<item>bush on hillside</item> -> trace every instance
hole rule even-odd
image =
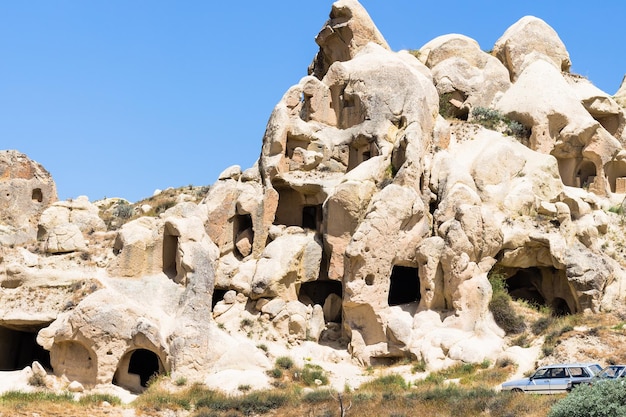
[[[590,416],[601,417],[617,417],[626,415],[626,388],[620,380],[615,381],[611,380],[607,380],[591,385],[579,385],[566,397],[554,405],[549,412],[548,417],[586,417]]]

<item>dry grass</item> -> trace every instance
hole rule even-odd
[[[146,198],[135,203],[128,203],[122,200],[121,201],[111,200],[108,205],[101,206],[99,215],[106,223],[108,230],[115,230],[121,227],[125,223],[143,216],[155,217],[159,215],[175,205],[180,195],[184,194],[187,196],[186,201],[190,201],[198,203],[206,196],[209,190],[209,186],[189,186],[174,188],[169,188],[154,196]],[[148,212],[144,213],[140,210],[143,205],[148,205],[152,207]]]
[[[44,417],[64,417],[68,416],[79,417],[100,417],[121,415],[122,408],[103,405],[101,401],[74,402],[70,394],[52,394],[44,392],[27,393],[17,392],[8,392],[0,396],[0,416],[24,416],[31,417],[37,415]]]

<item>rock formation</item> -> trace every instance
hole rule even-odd
[[[531,16],[520,19],[496,43],[492,55],[482,51],[476,41],[461,35],[444,35],[429,42],[417,52],[393,52],[357,0],[338,0],[316,41],[320,47],[307,75],[285,93],[269,118],[258,163],[247,169],[228,167],[198,204],[186,198],[157,216],[135,215],[120,228],[109,228],[101,218],[121,202],[55,201],[54,184],[43,168],[14,151],[0,154],[3,190],[0,211],[3,253],[0,286],[0,362],[5,370],[27,364],[15,351],[24,344],[34,353],[26,359],[41,359],[49,352],[48,368],[87,387],[111,383],[139,392],[153,373],[168,372],[195,380],[226,370],[254,371],[272,366],[256,342],[279,341],[293,345],[309,341],[340,344],[361,364],[390,363],[403,357],[423,360],[430,369],[500,357],[507,348],[507,339],[488,308],[492,293],[489,276],[497,273],[506,280],[512,296],[545,305],[560,314],[609,310],[622,304],[625,273],[622,220],[617,212],[626,191],[623,102],[597,89],[588,80],[569,73],[569,54],[558,36],[545,22]],[[480,112],[498,118],[488,129],[480,125]],[[505,123],[517,123],[517,136],[503,133]],[[151,206],[138,204],[139,212],[150,212]]]

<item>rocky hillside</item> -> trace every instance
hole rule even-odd
[[[456,365],[525,357],[510,336],[520,332],[495,306],[496,283],[507,299],[518,299],[561,316],[622,310],[626,288],[623,201],[626,191],[626,86],[613,97],[570,71],[569,53],[556,32],[544,21],[527,15],[511,26],[487,54],[474,40],[462,35],[443,35],[412,51],[393,51],[357,0],[338,0],[315,40],[320,47],[305,76],[285,93],[269,119],[257,164],[244,170],[237,166],[225,169],[215,185],[164,191],[135,205],[115,199],[91,203],[85,198],[57,202],[54,181],[43,167],[16,151],[0,152],[0,370],[17,371],[37,360],[60,383],[74,381],[86,388],[114,385],[140,393],[155,372],[230,389],[241,380],[260,387],[270,385],[273,360],[291,349],[314,361],[333,363],[331,382],[341,388],[350,374],[345,366],[389,365],[403,359],[418,360],[428,372]]]

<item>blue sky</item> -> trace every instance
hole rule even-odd
[[[222,2],[203,0],[0,0],[0,149],[17,149],[43,165],[55,178],[60,200],[86,194],[92,201],[105,197],[122,197],[134,202],[151,195],[155,189],[192,185],[211,185],[224,168],[236,163],[247,169],[258,158],[264,129],[270,113],[285,91],[306,75],[307,67],[317,50],[314,38],[327,18],[333,1],[294,2],[285,0]],[[626,7],[622,0],[577,3],[569,1],[527,1],[523,2],[465,1],[365,0],[361,1],[393,49],[418,49],[434,37],[449,33],[460,33],[476,39],[484,50],[489,50],[508,27],[527,14],[542,18],[556,30],[567,47],[573,64],[572,71],[588,77],[594,84],[611,95],[616,92],[626,71],[626,33],[622,28],[626,18]]]

